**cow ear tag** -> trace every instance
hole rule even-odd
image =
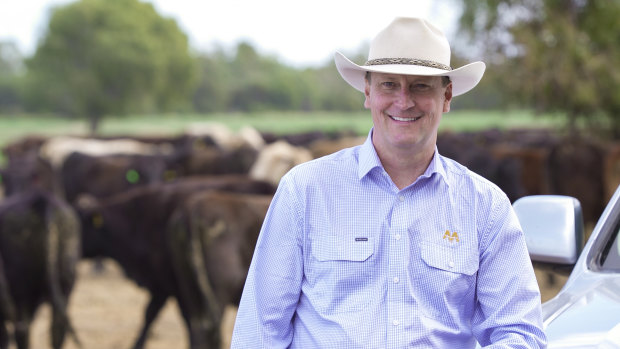
[[[165,181],[170,181],[175,179],[176,177],[177,179],[177,175],[176,171],[172,170],[166,170],[163,176]]]
[[[140,176],[138,172],[134,169],[131,169],[126,172],[126,180],[130,183],[134,184],[138,182],[140,180]]]
[[[103,216],[99,213],[97,213],[93,215],[92,219],[92,223],[95,228],[101,228],[103,225]]]

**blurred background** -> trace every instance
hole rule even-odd
[[[311,6],[295,6],[284,1],[229,1],[224,4],[188,1],[107,1],[32,0],[17,4],[3,2],[0,7],[0,111],[5,118],[45,114],[60,117],[87,120],[94,133],[104,118],[142,115],[146,119],[172,113],[176,115],[266,111],[353,112],[362,110],[361,95],[344,83],[335,70],[332,60],[334,51],[341,51],[361,64],[366,60],[368,41],[396,15],[426,17],[446,32],[453,47],[452,65],[456,67],[474,60],[484,60],[488,66],[484,79],[473,92],[454,101],[454,110],[480,110],[503,111],[517,108],[544,118],[557,117],[568,128],[594,127],[601,136],[614,138],[618,132],[618,74],[614,68],[618,60],[618,1],[593,2],[584,0],[558,1],[480,1],[458,0],[424,1],[388,1],[383,6],[317,1]]]
[[[370,115],[363,109],[363,96],[342,80],[333,63],[333,52],[340,51],[360,65],[366,60],[369,40],[396,16],[423,16],[444,30],[451,43],[453,68],[480,59],[488,65],[483,79],[474,90],[453,100],[452,111],[444,116],[438,143],[440,152],[459,161],[498,184],[513,201],[525,195],[556,194],[576,196],[583,206],[587,235],[620,181],[620,45],[620,1],[572,0],[435,0],[363,2],[317,1],[310,2],[233,0],[220,2],[179,0],[31,0],[0,3],[0,166],[8,167],[26,152],[14,150],[39,147],[56,137],[69,136],[97,139],[129,138],[147,140],[193,136],[205,125],[221,125],[233,136],[248,126],[258,131],[266,144],[284,139],[294,146],[309,148],[315,157],[361,141],[371,127]],[[95,276],[83,265],[70,308],[71,315],[85,317],[77,321],[77,330],[91,334],[90,348],[128,347],[133,339],[147,295],[125,279],[113,261],[108,261],[107,274]],[[147,348],[184,347],[187,342],[175,310],[163,313],[157,324],[172,324],[155,330]],[[537,269],[545,301],[562,287],[563,275]],[[33,332],[35,347],[44,347],[48,343],[46,326],[36,322]],[[317,142],[347,136],[347,141],[319,151]],[[136,307],[134,315],[121,315],[123,311]],[[93,300],[97,289],[103,299]],[[132,331],[120,334],[121,327]]]

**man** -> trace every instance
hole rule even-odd
[[[359,66],[337,53],[335,60],[339,72],[348,83],[365,94],[365,106],[372,113],[373,127],[365,143],[298,166],[283,177],[263,225],[243,293],[233,335],[232,348],[474,348],[477,340],[483,347],[522,348],[543,348],[546,340],[542,327],[539,291],[519,223],[505,194],[497,186],[437,153],[436,140],[442,114],[449,111],[452,97],[467,92],[479,82],[485,70],[484,62],[476,62],[457,69],[450,69],[450,47],[443,33],[425,20],[414,18],[397,18],[372,41],[367,64]]]

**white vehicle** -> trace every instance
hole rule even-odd
[[[528,248],[532,261],[546,263],[557,266],[574,266],[565,284],[556,296],[542,305],[544,324],[549,343],[548,348],[620,348],[620,185],[605,209],[586,244],[582,250],[584,233],[581,207],[578,201],[572,197],[548,195],[523,197],[513,204],[525,233]]]

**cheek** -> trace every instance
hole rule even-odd
[[[418,102],[418,106],[420,109],[425,111],[429,113],[440,113],[444,111],[446,105],[444,100],[440,99],[432,98],[434,99],[420,100]]]
[[[368,94],[365,97],[364,105],[366,109],[382,110],[388,107],[393,103],[393,99],[390,96],[378,93]]]

